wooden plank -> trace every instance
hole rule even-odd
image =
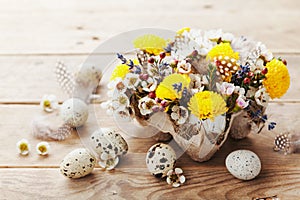
[[[54,72],[56,62],[60,60],[65,62],[65,64],[69,67],[71,71],[75,71],[81,68],[77,67],[82,63],[87,62],[99,66],[105,59],[110,61],[110,58],[115,58],[115,54],[101,55],[103,54],[90,57],[86,56],[69,56],[71,55],[63,56],[0,56],[0,60],[2,72],[0,74],[0,80],[6,80],[0,82],[0,103],[11,103],[15,102],[20,103],[38,103],[44,94],[55,94],[61,102],[67,99],[67,95],[63,93],[58,84],[55,77]],[[300,98],[300,85],[298,79],[300,76],[300,69],[297,67],[300,62],[300,55],[281,54],[280,56],[284,58],[288,61],[288,66],[291,77],[291,85],[289,90],[285,96],[281,99],[290,100],[295,100]],[[105,90],[106,85],[101,82],[100,84]],[[106,69],[106,66],[102,67]]]
[[[237,0],[229,1],[216,1],[212,2],[208,0],[202,1],[175,1],[169,0],[162,2],[158,0],[148,1],[131,0],[121,1],[103,1],[93,0],[88,2],[84,2],[68,0],[63,2],[56,0],[45,2],[34,0],[21,2],[17,0],[1,0],[0,17],[1,25],[0,54],[31,53],[74,53],[83,52],[88,53],[94,50],[98,46],[100,42],[114,35],[127,30],[131,30],[143,27],[159,27],[176,31],[180,28],[188,26],[203,29],[222,28],[237,35],[245,35],[266,43],[268,47],[274,50],[282,52],[286,50],[295,52],[299,52],[300,41],[298,39],[300,29],[296,25],[300,16],[299,10],[300,6],[299,1],[293,0],[287,4],[285,0],[280,0],[275,2],[271,0],[261,1],[253,1],[245,3]]]
[[[112,118],[107,116],[103,110],[98,105],[95,107],[91,104],[90,111],[90,115],[89,120],[83,128],[78,130],[82,140],[75,133],[69,138],[61,142],[50,141],[51,151],[49,157],[40,157],[35,152],[35,145],[42,140],[34,138],[30,133],[31,127],[31,122],[33,118],[41,113],[40,108],[34,105],[0,105],[0,113],[4,113],[0,117],[0,167],[57,167],[64,156],[72,150],[76,148],[89,145],[86,140],[94,130],[100,127],[116,127]],[[218,167],[224,167],[224,162],[227,155],[232,151],[239,149],[249,149],[254,151],[261,157],[264,169],[276,169],[281,165],[281,169],[300,166],[300,154],[294,154],[286,156],[282,154],[273,151],[273,142],[275,135],[287,130],[291,132],[299,130],[300,124],[299,118],[300,108],[300,103],[286,104],[277,104],[273,103],[268,108],[269,120],[277,122],[277,128],[272,132],[265,130],[259,135],[251,135],[246,139],[239,141],[229,139],[221,149],[209,162],[201,163],[194,162],[186,155],[181,156],[178,161],[178,166],[186,168],[205,169],[213,166]],[[156,142],[149,138],[140,139],[131,138],[127,135],[123,134],[128,141],[129,145],[129,153],[122,160],[119,167],[124,168],[136,167],[137,168],[146,168],[145,163],[145,157],[147,150]],[[28,156],[19,156],[15,148],[16,142],[23,138],[27,138],[32,146],[32,150]]]
[[[157,179],[145,171],[137,168],[117,169],[111,172],[107,172],[97,169],[90,175],[84,178],[75,180],[64,178],[58,171],[58,169],[0,169],[1,181],[0,179],[1,186],[0,191],[2,199],[86,199],[176,199],[230,199],[234,200],[239,199],[251,199],[254,197],[261,197],[277,195],[281,199],[288,200],[297,199],[300,194],[300,169],[287,169],[284,171],[276,169],[268,170],[262,172],[259,177],[251,181],[241,181],[230,176],[224,167],[223,169],[213,167],[209,169],[193,170],[185,170],[184,173],[187,179],[186,183],[179,188],[175,189],[171,188],[165,181]]]

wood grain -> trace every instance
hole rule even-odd
[[[169,0],[162,2],[158,0],[146,1],[135,0],[117,1],[94,0],[86,2],[67,0],[62,3],[60,0],[47,1],[31,0],[31,2],[14,0],[0,0],[1,5],[5,5],[0,8],[1,33],[0,42],[0,54],[39,53],[89,53],[95,49],[100,42],[118,33],[143,27],[158,27],[166,29],[175,30],[188,26],[203,29],[222,28],[237,35],[245,35],[266,43],[269,48],[278,51],[300,52],[299,48],[300,44],[298,37],[299,33],[298,22],[300,15],[299,10],[300,6],[299,2],[295,0],[288,3],[284,0],[272,1],[272,0],[244,2],[237,0],[230,0],[213,2],[208,0],[200,1],[175,1]]]
[[[278,169],[266,170],[261,173],[257,178],[251,181],[243,181],[236,179],[229,175],[225,168],[217,168],[213,167],[197,170],[184,170],[188,183],[178,188],[172,188],[164,181],[153,177],[143,169],[130,167],[132,168],[118,169],[112,172],[108,172],[97,169],[90,175],[81,179],[68,179],[60,175],[59,169],[0,169],[1,183],[1,199],[66,199],[146,199],[205,199],[216,199],[223,200],[227,199],[234,200],[277,195],[284,200],[294,200],[299,197],[300,179],[300,171],[290,168],[283,171]]]
[[[0,80],[6,80],[4,81],[0,81],[0,103],[39,103],[44,94],[55,94],[61,102],[69,97],[60,89],[55,76],[54,71],[57,61],[63,61],[70,70],[74,72],[80,70],[80,65],[85,62],[85,65],[94,64],[97,66],[105,59],[114,58],[116,54],[99,54],[101,55],[85,56],[70,55],[58,56],[0,56],[0,63],[2,63],[0,76]],[[291,86],[287,93],[279,100],[295,100],[300,99],[300,85],[297,80],[300,75],[300,71],[297,69],[300,62],[300,55],[286,54],[282,54],[275,54],[275,56],[280,56],[288,61],[288,67],[291,78]],[[101,88],[99,91],[103,90],[103,94],[107,84],[100,83]],[[101,66],[104,70],[107,66]]]
[[[277,195],[282,199],[300,199],[300,154],[285,155],[272,151],[274,136],[283,131],[298,132],[300,127],[300,86],[299,82],[300,44],[299,35],[300,1],[294,0],[289,1],[283,0],[245,1],[233,0],[216,1],[204,0],[200,1],[158,0],[130,0],[118,1],[92,0],[88,1],[60,0],[45,1],[33,0],[22,1],[14,0],[0,0],[0,110],[0,199],[10,200],[25,199],[158,199],[227,199],[236,200]],[[96,65],[116,53],[114,48],[108,47],[98,52],[93,59],[88,59],[90,54],[105,40],[117,34],[137,28],[152,27],[176,30],[186,26],[203,29],[221,28],[236,35],[244,35],[266,44],[275,54],[288,60],[288,66],[291,76],[291,87],[282,100],[272,101],[268,108],[269,120],[278,122],[276,129],[270,132],[265,130],[260,135],[251,135],[246,139],[239,141],[228,139],[210,161],[202,163],[194,162],[186,155],[180,155],[176,165],[182,168],[187,179],[186,183],[181,188],[173,189],[166,182],[155,178],[148,173],[145,162],[145,153],[155,141],[148,138],[138,139],[124,135],[129,145],[129,152],[121,161],[116,169],[110,172],[104,171],[97,166],[92,174],[82,179],[71,180],[61,176],[58,168],[60,162],[65,155],[75,148],[88,146],[87,139],[92,131],[100,127],[115,127],[114,119],[106,116],[105,111],[101,110],[99,104],[89,105],[90,117],[86,125],[74,132],[67,140],[59,142],[50,141],[51,149],[50,155],[46,157],[38,156],[35,152],[35,145],[41,141],[31,135],[31,121],[37,116],[43,113],[38,104],[43,94],[54,94],[62,101],[69,97],[60,90],[53,72],[56,61],[64,61],[71,71],[76,71],[81,63],[91,62]],[[237,149],[248,149],[256,152],[262,161],[262,170],[260,175],[252,181],[240,181],[229,174],[224,166],[225,156]],[[16,142],[26,137],[33,148],[28,156],[19,156],[15,148]],[[98,92],[106,93],[103,84]]]
[[[89,142],[87,139],[94,130],[100,127],[116,127],[113,118],[107,116],[100,107],[99,105],[90,105],[90,115],[87,124],[82,128],[73,133],[71,137],[63,141],[58,142],[50,141],[51,149],[50,155],[47,158],[39,156],[35,153],[35,145],[42,140],[34,138],[31,134],[31,121],[37,116],[42,114],[40,107],[33,105],[0,105],[0,113],[5,113],[5,115],[0,115],[0,125],[1,129],[0,136],[0,168],[13,167],[58,167],[60,162],[64,156],[74,149],[84,146],[89,147]],[[267,112],[269,116],[269,120],[278,122],[275,131],[271,131],[264,130],[260,135],[250,135],[247,139],[239,141],[229,139],[222,148],[210,161],[200,164],[191,160],[189,157],[178,152],[179,160],[178,165],[184,168],[193,168],[198,169],[202,167],[206,168],[215,167],[224,167],[224,161],[227,155],[231,152],[238,149],[248,149],[254,151],[261,157],[264,168],[271,168],[277,169],[279,164],[283,168],[295,167],[300,166],[300,154],[294,154],[286,156],[282,154],[273,152],[273,140],[276,135],[283,131],[287,130],[291,132],[297,131],[300,126],[299,116],[300,110],[300,103],[278,103],[273,103],[269,105]],[[156,142],[149,138],[132,138],[125,134],[122,135],[128,140],[129,146],[129,152],[119,167],[122,168],[138,167],[145,168],[145,157],[147,150]],[[30,142],[32,147],[31,153],[27,156],[18,156],[15,148],[16,142],[23,138],[27,138]],[[294,116],[294,119],[290,119],[290,116]]]

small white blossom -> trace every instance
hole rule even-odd
[[[206,75],[202,76],[198,74],[190,74],[189,76],[191,80],[190,83],[190,87],[192,92],[195,93],[199,92],[204,90],[204,85],[207,85],[208,83],[207,77],[205,76]]]
[[[260,51],[262,56],[265,56],[263,57],[267,60],[265,61],[271,61],[273,59],[273,55],[271,51],[268,49],[267,49],[266,45],[265,45],[260,42],[257,44],[257,49]]]
[[[121,78],[118,78],[114,79],[115,80],[109,82],[107,86],[109,90],[107,93],[108,97],[112,97],[116,92],[120,93],[124,93],[126,90],[128,86]]]
[[[222,36],[222,40],[225,41],[230,42],[234,39],[234,35],[231,33],[223,33]]]
[[[267,93],[265,88],[263,88],[259,89],[255,94],[254,97],[257,104],[265,107],[266,106],[267,106],[269,99],[270,98],[268,94]]]
[[[122,122],[127,121],[128,123],[131,119],[130,114],[127,108],[123,108],[125,109],[119,109],[115,111],[114,111],[113,115],[114,115],[116,121],[124,121]]]
[[[225,95],[229,95],[228,96],[232,94],[235,90],[235,88],[234,84],[226,82],[222,82],[222,84],[217,83],[217,87],[221,94]]]
[[[189,115],[188,116],[188,111],[185,107],[181,106],[178,106],[176,105],[172,107],[172,110],[171,117],[176,123],[180,125],[180,124],[184,124],[186,121]]]
[[[144,91],[148,92],[155,91],[155,90],[157,87],[157,81],[152,78],[153,77],[148,77],[148,79],[141,82],[142,88]]]
[[[24,139],[20,140],[19,143],[18,141],[16,145],[18,153],[22,155],[28,155],[28,154],[30,150],[30,146],[28,140]]]
[[[39,155],[44,155],[42,156],[48,155],[50,148],[50,146],[48,142],[41,142],[36,145],[36,150]]]
[[[240,87],[241,86],[235,86],[235,88],[234,92],[239,94],[239,96],[246,96],[245,95],[245,89]],[[245,97],[243,97],[243,98],[244,98]]]
[[[189,63],[185,60],[180,61],[177,65],[177,68],[178,72],[183,74],[190,73],[192,68],[190,67],[192,67],[190,63]]]
[[[40,105],[44,111],[48,112],[52,112],[56,109],[58,108],[58,101],[55,95],[44,95],[41,100]]]
[[[100,104],[101,108],[106,110],[107,115],[111,115],[109,116],[113,115],[112,101],[110,100],[108,101],[106,101]]]
[[[139,84],[141,80],[140,79],[138,74],[128,73],[125,78],[124,80],[125,84],[127,87],[127,88],[131,89],[135,89]]]
[[[249,105],[249,101],[247,101],[243,98],[241,97],[243,96],[239,96],[236,101],[236,102],[239,107],[244,109],[245,108]]]
[[[129,106],[129,98],[124,94],[120,93],[116,93],[113,98],[112,101],[111,107],[112,105],[113,110],[122,109],[128,106]]]
[[[157,102],[153,99],[152,99],[147,96],[144,97],[139,100],[138,108],[139,108],[142,115],[145,115],[150,114],[154,111],[153,110],[152,108],[157,105]]]
[[[217,40],[222,37],[223,34],[222,29],[217,29],[213,30],[205,31],[204,36],[211,40]]]
[[[167,174],[167,178],[166,180],[168,184],[173,186],[174,187],[178,187],[186,181],[186,179],[184,175],[183,174],[183,170],[180,168],[175,168],[173,171],[173,169],[168,171]]]

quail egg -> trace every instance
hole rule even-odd
[[[69,178],[80,178],[85,176],[89,174],[93,171],[94,168],[96,163],[96,159],[87,149],[83,148],[79,148],[74,150],[65,156],[60,165],[60,170],[63,175]]]
[[[85,64],[78,66],[78,70],[75,74],[75,81],[79,84],[86,85],[84,86],[90,85],[97,86],[102,77],[102,71],[100,67],[96,67],[95,65]]]
[[[72,98],[67,100],[62,104],[60,114],[63,120],[66,124],[68,124],[73,127],[78,127],[83,125],[86,121],[88,117],[88,106],[81,100],[77,98]]]
[[[147,153],[146,160],[146,164],[148,169],[154,176],[159,177],[164,177],[166,176],[168,171],[174,168],[176,161],[176,154],[172,147],[166,144],[161,143],[157,143],[150,148]]]
[[[227,157],[225,162],[227,170],[235,177],[242,180],[249,180],[253,179],[257,176],[258,176],[261,170],[261,162],[259,158],[254,152],[247,150],[236,150],[238,151],[231,152]]]
[[[128,150],[128,146],[127,143],[123,137],[114,130],[109,128],[101,128],[93,133],[90,138],[92,144],[91,146],[94,152],[98,155],[99,163],[100,166],[108,170],[112,169],[118,164],[120,156],[126,154]]]

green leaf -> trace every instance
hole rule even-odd
[[[207,78],[209,83],[208,86],[208,90],[213,91],[217,91],[217,87],[216,84],[218,80],[218,77],[216,73],[216,66],[210,63],[209,65],[208,63],[208,73]]]

